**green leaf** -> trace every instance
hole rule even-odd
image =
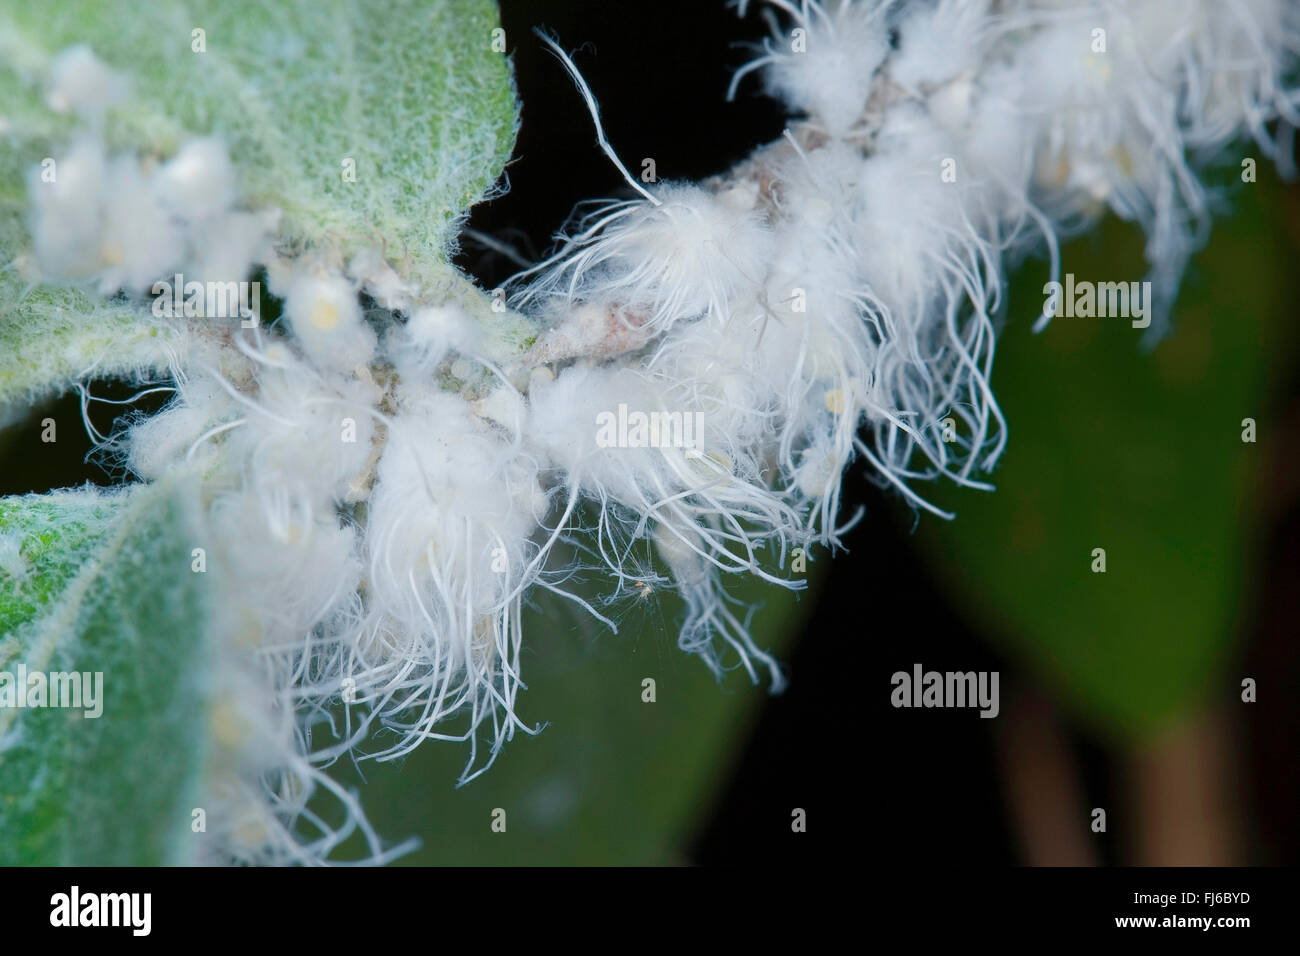
[[[517,351],[529,330],[516,316],[493,314],[489,301],[448,263],[460,219],[490,189],[511,153],[519,119],[510,66],[501,46],[496,5],[490,0],[291,0],[280,3],[70,0],[42,7],[23,0],[0,0],[0,181],[0,407],[61,392],[87,368],[98,377],[165,375],[183,340],[134,303],[102,300],[75,288],[33,288],[24,266],[27,171],[65,146],[76,122],[45,107],[43,82],[52,58],[64,49],[82,43],[131,82],[129,99],[110,111],[104,131],[111,147],[165,160],[190,136],[218,134],[227,141],[247,206],[282,210],[278,243],[289,252],[311,247],[345,258],[364,248],[384,250],[403,274],[439,296],[455,296],[488,327],[502,357]]]
[[[0,674],[79,672],[89,688],[102,673],[101,715],[83,707],[0,707],[0,865],[150,865],[183,863],[191,859],[190,812],[198,804],[199,784],[206,752],[202,678],[212,617],[206,577],[190,570],[196,500],[184,485],[170,484],[105,493],[90,488],[0,500]]]
[[[1240,691],[1229,663],[1250,570],[1248,546],[1255,523],[1254,492],[1261,445],[1243,442],[1242,419],[1253,418],[1266,436],[1272,356],[1286,353],[1279,343],[1288,319],[1282,285],[1269,279],[1285,269],[1285,250],[1276,242],[1256,239],[1285,232],[1268,183],[1242,189],[1237,216],[1217,223],[1213,241],[1187,275],[1167,338],[1150,352],[1127,318],[1055,318],[1041,335],[1030,334],[1027,321],[1013,320],[1000,341],[992,385],[1008,421],[1009,441],[990,494],[937,485],[926,490],[936,502],[957,513],[952,523],[924,518],[919,539],[955,595],[989,636],[1018,658],[1086,723],[1117,740],[1141,739],[1214,697],[1227,701]],[[1063,269],[1082,281],[1137,281],[1143,272],[1140,236],[1112,221],[1097,238],[1066,247]],[[1012,286],[1012,309],[1022,317],[1043,302],[1041,269],[1027,269]],[[1106,573],[1092,571],[1096,548],[1105,549]]]
[[[25,221],[26,199],[18,146],[0,137],[0,428],[5,418],[4,409],[38,401],[64,392],[77,377],[90,372],[99,378],[141,375],[152,377],[167,374],[179,340],[176,331],[158,324],[142,306],[119,300],[106,300],[74,287],[36,286],[26,274],[22,251],[29,245]]]
[[[64,393],[79,378],[143,377],[156,378],[168,375],[178,337],[176,331],[150,321],[128,306],[98,300],[73,288],[43,287],[31,290],[10,309],[0,304],[0,428],[6,423],[5,409],[33,403]],[[0,277],[0,302],[13,303],[13,292]],[[0,222],[0,236],[5,230]]]
[[[39,115],[40,81],[52,56],[80,42],[133,83],[130,97],[110,113],[107,133],[116,146],[171,155],[189,135],[216,133],[226,138],[247,200],[256,207],[275,206],[284,212],[282,239],[286,244],[327,244],[343,253],[385,242],[391,258],[409,257],[416,276],[450,278],[447,256],[463,211],[481,199],[500,173],[512,149],[518,118],[509,61],[493,46],[499,19],[493,0],[302,0],[187,3],[173,0],[141,4],[124,0],[69,0],[41,7],[22,0],[0,0],[0,64],[11,63],[10,93],[22,97],[12,126],[20,134],[22,116]],[[58,126],[50,120],[39,130],[47,136]],[[29,153],[29,166],[46,154]],[[355,183],[343,174],[354,166]]]

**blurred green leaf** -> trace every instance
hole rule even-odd
[[[1212,690],[1230,653],[1245,585],[1259,444],[1243,443],[1243,419],[1253,418],[1266,439],[1270,362],[1280,349],[1285,249],[1270,233],[1281,230],[1274,187],[1262,183],[1241,192],[1235,217],[1218,222],[1211,246],[1192,263],[1167,338],[1149,352],[1127,318],[1055,318],[1042,334],[1031,334],[1027,317],[1044,301],[1042,268],[1024,268],[1011,287],[1012,321],[1000,340],[992,385],[1008,421],[1009,443],[989,494],[936,486],[929,497],[958,514],[952,523],[925,517],[918,540],[956,596],[986,633],[1018,657],[1090,725],[1123,739],[1147,734],[1199,702]],[[1091,281],[1137,281],[1144,270],[1139,236],[1112,220],[1097,236],[1067,246],[1062,270]],[[1095,548],[1105,549],[1106,573],[1092,572]]]
[[[0,708],[0,865],[155,865],[187,862],[190,810],[199,804],[198,784],[204,761],[207,721],[200,697],[211,615],[203,575],[191,572],[192,516],[196,505],[180,486],[167,485],[106,494],[89,489],[0,500],[0,642],[0,671],[16,680],[19,672],[102,674],[101,715],[87,716],[86,708]]]
[[[12,73],[0,82],[0,94],[14,101],[10,122],[18,136],[31,124],[48,137],[60,124],[38,121],[42,78],[51,57],[68,47],[86,43],[102,61],[131,79],[131,96],[109,114],[108,132],[116,146],[171,155],[188,136],[215,133],[226,138],[248,202],[283,209],[285,243],[328,241],[343,253],[385,239],[393,257],[412,256],[414,267],[441,275],[459,217],[492,185],[512,151],[518,115],[506,54],[493,48],[499,13],[491,0],[231,0],[220,2],[68,0],[42,5],[19,0],[0,0],[0,74],[6,61]],[[344,177],[348,159],[355,165],[355,182]]]
[[[311,247],[343,259],[362,249],[384,250],[423,290],[459,298],[509,354],[530,330],[514,316],[501,313],[447,262],[458,225],[468,208],[483,198],[510,158],[519,114],[493,0],[304,0],[220,2],[65,0],[52,4],[0,0],[0,253],[0,406],[45,398],[91,368],[98,377],[136,374],[165,375],[183,347],[172,330],[159,327],[137,303],[95,297],[75,288],[33,287],[21,257],[27,246],[25,173],[66,146],[76,122],[46,107],[44,82],[54,55],[81,43],[131,82],[127,100],[109,111],[104,133],[113,149],[141,152],[148,159],[168,159],[190,136],[216,134],[226,139],[246,205],[283,211],[278,242],[286,252]]]
[[[139,373],[165,375],[176,347],[176,334],[149,320],[147,309],[129,302],[104,299],[73,287],[35,286],[23,273],[21,254],[28,244],[25,214],[27,207],[20,149],[12,142],[0,137],[0,428],[19,417],[22,406],[64,392],[80,374],[92,369],[101,377]],[[0,105],[5,102],[0,88]]]

